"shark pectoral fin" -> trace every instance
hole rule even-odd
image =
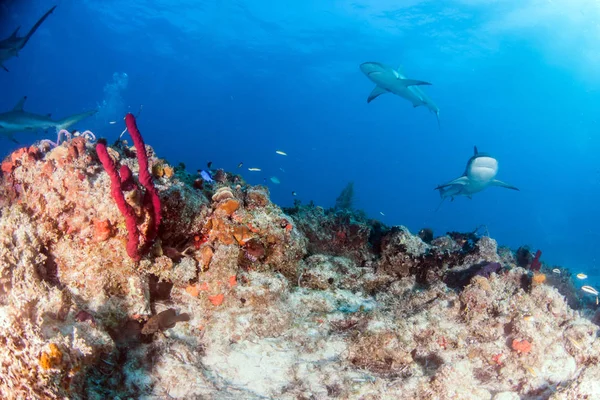
[[[472,200],[472,195],[468,195],[467,197],[471,200]]]
[[[11,72],[3,65],[0,66],[7,72]]]
[[[418,80],[408,79],[398,78],[399,82],[400,80],[402,84],[407,87],[409,86],[422,85],[430,85],[432,84],[427,82]]]
[[[494,186],[496,186],[503,187],[508,189],[520,191],[519,190],[518,188],[506,183],[499,180],[493,179],[490,184]]]
[[[367,100],[368,104],[369,103],[377,97],[382,94],[388,93],[389,92],[385,89],[379,86],[376,86],[372,91],[369,96]]]

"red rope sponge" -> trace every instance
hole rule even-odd
[[[99,139],[96,145],[96,152],[105,170],[108,174],[111,180],[111,194],[126,222],[128,233],[127,253],[133,260],[138,261],[141,257],[140,253],[138,249],[139,243],[139,230],[137,226],[135,211],[126,201],[121,188],[121,178],[117,170],[117,167],[108,153],[105,139]]]
[[[144,141],[138,129],[134,115],[130,113],[128,113],[125,118],[126,126],[131,136],[136,149],[139,168],[139,180],[146,190],[146,195],[150,199],[153,216],[151,224],[148,230],[148,235],[147,239],[150,244],[156,238],[162,217],[161,213],[160,200],[149,171],[148,159]]]
[[[123,191],[133,190],[136,186],[130,169],[125,165],[121,166],[120,171],[117,171],[117,167],[108,154],[106,142],[103,138],[97,141],[96,151],[103,166],[111,180],[111,194],[125,220],[128,233],[127,253],[135,261],[139,261],[142,255],[152,244],[156,238],[162,217],[160,200],[149,170],[148,157],[143,139],[137,127],[135,117],[129,112],[125,118],[126,125],[135,146],[139,169],[138,179],[145,189],[144,204],[152,215],[149,224],[144,244],[140,250],[140,232],[137,226],[136,215],[133,207],[126,202]]]

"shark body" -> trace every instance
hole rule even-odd
[[[413,79],[408,79],[400,67],[396,70],[389,66],[378,62],[366,62],[360,65],[361,71],[376,85],[368,97],[367,102],[369,103],[377,97],[386,93],[393,93],[411,102],[413,107],[424,106],[436,115],[439,124],[439,109],[435,103],[427,96],[420,86],[432,84],[427,82]]]
[[[51,119],[50,114],[46,115],[35,114],[24,111],[23,107],[27,97],[23,96],[11,111],[0,113],[0,135],[4,135],[16,143],[13,134],[21,132],[34,132],[40,130],[46,130],[54,128],[58,131],[62,129],[68,129],[82,120],[95,114],[98,110],[93,110],[73,115],[60,120],[55,120]]]
[[[42,16],[26,35],[22,37],[17,36],[20,27],[17,27],[13,33],[7,38],[3,40],[0,40],[0,65],[4,70],[8,72],[8,69],[2,64],[13,57],[17,57],[19,52],[27,43],[31,37],[48,16],[53,12],[56,7],[54,6]]]
[[[457,196],[465,196],[469,198],[474,194],[483,190],[490,186],[497,186],[519,191],[519,189],[511,185],[496,179],[495,178],[498,172],[498,163],[496,159],[485,153],[479,153],[477,147],[474,147],[474,154],[467,163],[464,173],[458,178],[435,188],[435,190],[439,190],[442,202],[447,198],[453,199]]]

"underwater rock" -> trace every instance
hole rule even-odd
[[[251,210],[256,208],[260,208],[265,207],[270,203],[269,196],[269,192],[267,187],[261,186],[256,186],[247,189],[245,193],[245,207]]]
[[[523,268],[526,268],[530,265],[533,260],[533,256],[527,246],[522,246],[517,249],[516,254],[516,259],[517,265]]]
[[[357,263],[362,264],[375,258],[370,241],[372,230],[361,213],[350,210],[330,210],[326,211],[322,208],[309,205],[285,210],[293,219],[296,226],[308,239],[308,254],[325,254],[341,256],[353,259]]]
[[[394,227],[381,239],[380,252],[380,258],[377,264],[377,269],[388,274],[403,277],[408,277],[411,273],[411,269],[416,267],[419,262],[419,258],[428,251],[429,246],[418,237],[411,235],[409,231],[404,227]]]
[[[225,173],[226,181],[200,189],[194,187],[195,176],[178,167],[154,181],[161,203],[162,219],[156,243],[138,263],[128,257],[126,225],[110,194],[110,180],[91,151],[91,144],[81,137],[50,151],[41,145],[19,150],[4,161],[0,187],[0,369],[0,398],[94,398],[123,397],[134,398],[324,398],[365,399],[478,398],[485,399],[598,397],[600,343],[598,321],[592,312],[593,302],[584,302],[565,269],[560,275],[525,269],[534,261],[530,252],[499,248],[493,239],[473,233],[452,232],[431,240],[431,235],[413,235],[404,226],[388,227],[355,210],[327,210],[311,205],[283,210],[271,202],[266,187],[227,182],[236,175]],[[121,145],[106,150],[135,176],[139,171],[134,149]],[[135,217],[142,236],[148,231],[150,215],[140,206]],[[143,187],[133,187],[132,203],[143,204]],[[147,145],[150,166],[164,164]]]
[[[431,244],[434,238],[433,234],[433,230],[429,228],[424,228],[419,231],[417,235],[424,243]]]

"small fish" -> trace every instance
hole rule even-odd
[[[560,274],[561,273],[560,269],[556,268],[555,268],[551,271],[556,274]]]
[[[276,153],[283,156],[287,156],[287,152],[286,154],[285,152],[280,150],[276,150]]]
[[[243,166],[243,162],[240,162],[237,166],[237,168],[241,168]]]
[[[298,194],[294,191],[292,191],[292,196],[296,196]]]
[[[537,374],[534,368],[527,366],[526,369],[532,376],[537,377]]]
[[[576,275],[577,278],[582,280],[587,278],[587,275],[583,273],[580,273]]]
[[[110,121],[109,124],[114,125],[112,124],[116,124],[117,121]]]
[[[158,331],[161,331],[172,328],[176,325],[177,322],[185,322],[190,320],[189,314],[185,313],[177,314],[175,309],[171,308],[159,313],[155,315],[148,320],[143,327],[141,331],[142,334],[147,335],[152,334]]]
[[[568,337],[568,339],[574,347],[581,351],[582,348],[582,343],[570,337]]]
[[[209,161],[207,164],[207,168],[210,169],[211,169],[212,165],[212,161]]]
[[[259,168],[248,168],[249,171],[254,172],[258,172],[262,170]]]
[[[595,288],[586,285],[581,288],[584,292],[590,293],[590,294],[598,296],[599,294],[599,293]]]
[[[285,173],[285,170],[284,169],[280,167],[279,170]]]
[[[280,180],[276,177],[274,176],[270,178],[270,181],[275,184],[280,184]]]
[[[207,171],[202,170],[200,173],[201,177],[207,182],[214,182],[214,181],[211,176]]]
[[[386,215],[384,213],[380,211],[380,213],[383,217],[384,216]]]

